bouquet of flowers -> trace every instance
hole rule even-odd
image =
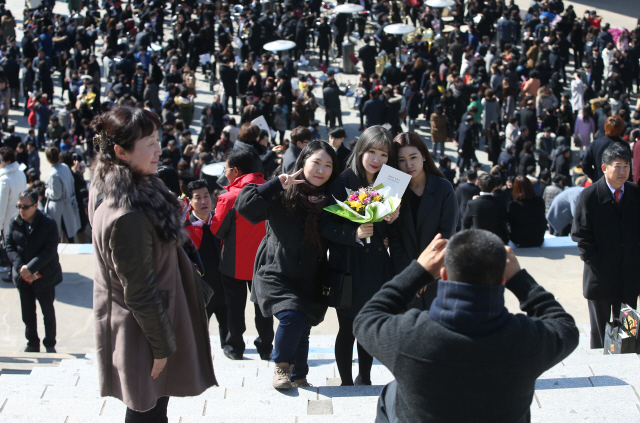
[[[390,196],[392,188],[379,185],[373,188],[363,187],[355,191],[347,189],[347,199],[343,202],[336,199],[336,204],[325,208],[325,210],[345,218],[355,223],[363,224],[369,222],[374,223],[382,221],[385,217],[394,212],[398,207],[400,203],[400,198],[395,196]],[[370,239],[368,237],[365,242],[370,243]]]

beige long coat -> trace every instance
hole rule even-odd
[[[196,396],[217,383],[214,375],[206,314],[200,285],[194,273],[194,268],[180,244],[183,234],[180,226],[177,201],[155,176],[135,177],[126,167],[99,163],[92,183],[89,208],[95,254],[94,307],[97,360],[101,395],[119,398],[130,408],[137,411],[145,411],[154,407],[158,398],[165,396]],[[150,375],[154,358],[168,358],[166,366],[157,379],[153,380]]]

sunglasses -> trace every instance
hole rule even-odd
[[[36,204],[32,204],[27,206],[26,205],[20,206],[22,205],[16,205],[16,208],[20,210],[27,210],[35,205]]]

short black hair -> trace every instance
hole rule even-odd
[[[471,169],[469,169],[466,173],[466,178],[470,181],[475,181],[477,178],[477,173],[475,170]]]
[[[617,142],[615,142],[607,148],[604,152],[602,156],[602,164],[607,165],[611,164],[616,158],[622,159],[631,164],[631,156],[629,150]]]
[[[203,188],[207,188],[207,192],[211,193],[211,190],[208,185],[207,181],[203,179],[201,179],[190,182],[187,187],[187,191],[186,195],[191,200],[193,191],[199,189]]]
[[[177,170],[170,166],[159,166],[155,175],[161,180],[164,184],[174,195],[179,196],[181,193],[179,178]]]
[[[337,138],[345,138],[346,136],[346,131],[341,127],[334,127],[334,128],[330,130],[328,134],[330,137]]]
[[[34,204],[38,205],[38,194],[36,190],[34,189],[29,189],[22,191],[18,196],[18,200],[21,200],[26,197],[27,198],[31,199],[33,205]]]
[[[501,283],[505,268],[507,256],[503,241],[496,235],[489,231],[477,229],[472,229],[459,232],[448,241],[445,254],[444,265],[449,280],[473,284],[488,285],[497,285]]]
[[[477,184],[480,188],[482,192],[489,193],[495,189],[497,185],[497,178],[490,174],[485,173],[478,177],[478,181]]]
[[[226,157],[226,160],[230,168],[236,168],[243,174],[248,174],[253,172],[253,154],[249,150],[243,149],[234,149],[229,152]]]
[[[9,147],[4,147],[0,148],[0,160],[3,162],[7,163],[11,163],[15,162],[16,158],[15,157],[15,153],[13,149]]]

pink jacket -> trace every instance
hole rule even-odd
[[[576,119],[574,133],[580,135],[582,145],[586,147],[590,144],[591,140],[591,135],[595,133],[595,124],[593,118],[588,118],[588,121],[583,121],[584,117],[582,112],[579,112]]]

